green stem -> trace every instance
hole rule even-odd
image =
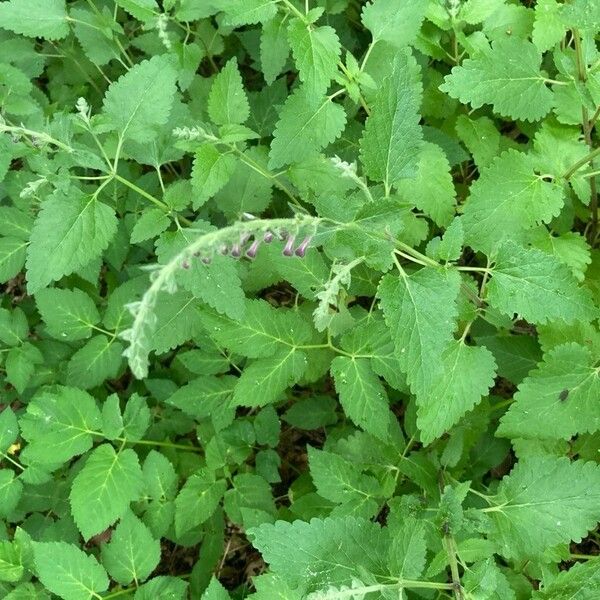
[[[593,150],[588,154],[573,165],[564,173],[563,178],[568,181],[573,175],[577,171],[582,167],[593,160],[596,156],[600,155],[600,147]]]
[[[0,123],[0,133],[6,132],[19,134],[38,139],[56,146],[61,149],[69,153],[73,153],[74,149],[70,146],[52,137],[44,132],[40,132],[21,127],[8,125]]]
[[[177,449],[182,450],[200,453],[204,451],[202,449],[191,445],[171,443],[172,442],[163,442],[151,440],[129,440],[126,438],[118,437],[113,441],[118,441],[124,444],[137,445],[143,445],[154,446]]]
[[[118,174],[114,174],[113,178],[121,183],[126,186],[153,203],[160,208],[166,212],[170,213],[171,211],[170,207],[167,204],[156,198],[144,190],[128,180],[124,178]]]
[[[591,555],[574,553],[570,553],[569,557],[572,559],[579,560],[589,560],[598,559],[600,555]]]
[[[16,467],[21,470],[25,470],[25,467],[24,467],[16,461],[13,459],[7,454],[3,452],[0,452],[0,456],[12,464]]]

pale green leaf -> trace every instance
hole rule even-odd
[[[409,45],[415,42],[428,5],[426,0],[417,0],[399,3],[395,0],[373,0],[364,6],[361,17],[363,25],[371,31],[374,42],[384,41],[398,48]]]
[[[535,19],[532,37],[534,43],[540,52],[543,52],[550,49],[562,40],[565,34],[565,25],[561,17],[561,10],[563,5],[554,0],[538,0],[535,6]]]
[[[135,18],[141,21],[148,21],[161,12],[155,0],[116,0],[116,3],[124,9],[124,10]]]
[[[540,71],[542,57],[540,52],[533,43],[515,36],[511,36],[493,42],[492,46],[463,61],[462,65],[453,68],[440,89],[464,103],[470,103],[474,109],[490,103],[499,115],[517,120],[535,121],[544,117],[552,107],[552,93],[546,85],[546,79]]]
[[[235,171],[236,165],[236,158],[230,153],[220,151],[214,146],[210,144],[204,144],[196,153],[193,166],[192,175],[192,184],[195,195],[193,203],[196,209],[201,206],[227,183]]]
[[[108,379],[114,379],[118,374],[122,361],[123,344],[104,335],[96,335],[91,339],[71,357],[67,366],[67,384],[89,389],[101,384]]]
[[[4,283],[17,275],[22,269],[25,263],[26,256],[27,242],[18,238],[10,237],[0,238],[0,283]]]
[[[242,124],[248,119],[249,113],[249,105],[244,88],[242,79],[235,59],[230,59],[215,78],[212,85],[208,99],[208,113],[212,121],[217,125],[236,124]]]
[[[46,325],[48,333],[57,339],[73,341],[87,338],[91,335],[92,327],[99,322],[100,316],[93,300],[84,291],[77,289],[72,290],[53,288],[47,288],[39,291],[35,297],[37,307]]]
[[[103,567],[99,565],[95,558],[85,553],[74,545],[63,542],[36,542],[33,546],[34,565],[41,582],[51,592],[64,600],[88,600],[99,597],[99,593],[107,590],[109,586],[109,580]]]
[[[577,281],[568,268],[554,258],[536,249],[526,249],[511,241],[505,241],[498,250],[492,276],[487,288],[487,296],[491,305],[510,317],[515,314],[532,323],[542,324],[550,320],[561,319],[568,323],[577,320],[587,321],[596,317],[598,313],[591,299],[591,295],[587,289],[579,287]]]
[[[559,572],[557,576],[549,584],[541,586],[540,590],[534,592],[532,598],[535,600],[596,600],[600,595],[600,558],[594,558],[581,563],[575,563],[567,570]]]
[[[135,244],[155,237],[167,229],[171,221],[164,211],[158,208],[151,208],[144,211],[136,221],[131,234],[131,243]]]
[[[188,596],[187,590],[188,586],[187,582],[175,576],[159,576],[154,578],[136,590],[133,600],[187,600]]]
[[[104,98],[103,111],[112,127],[118,132],[121,138],[127,138],[141,143],[150,141],[156,136],[160,128],[167,123],[176,94],[176,72],[167,56],[161,55],[138,63],[116,81],[109,86]]]
[[[33,38],[40,37],[52,40],[62,39],[68,35],[69,31],[65,0],[9,0],[0,4],[0,27]]]
[[[278,0],[224,0],[221,4],[225,13],[224,21],[226,25],[237,27],[250,24],[265,23],[274,17],[277,12],[277,8]]]
[[[226,590],[214,576],[213,576],[207,588],[203,594],[201,600],[230,600],[231,597]]]
[[[76,188],[71,188],[66,195],[56,192],[43,203],[32,230],[30,244],[27,251],[27,270],[28,292],[34,293],[51,283],[85,266],[100,255],[107,248],[117,229],[117,220],[113,209],[98,200],[92,195],[85,194]]]
[[[4,540],[0,542],[0,581],[5,582],[18,582],[22,577],[24,573],[24,568],[21,553],[16,545],[8,541]]]
[[[415,60],[408,51],[400,51],[393,62],[391,74],[383,82],[378,90],[360,142],[360,157],[366,174],[374,181],[383,182],[390,187],[402,178],[415,176],[418,163],[418,153],[421,147],[422,131],[419,122],[420,118],[419,111],[422,93],[419,69]]]
[[[126,449],[117,453],[110,444],[101,444],[89,455],[83,468],[74,479],[70,495],[71,511],[78,528],[86,540],[103,531],[124,515],[131,502],[140,498],[143,486],[143,478],[137,455],[133,449]]]
[[[342,106],[334,102],[328,97],[317,96],[306,86],[302,86],[287,98],[280,112],[271,147],[269,168],[277,168],[287,164],[300,162],[316,155],[325,147],[336,140],[342,132],[346,123],[346,114]]]
[[[261,33],[260,44],[260,48],[261,66],[266,83],[270,86],[283,70],[289,56],[290,50],[287,35],[287,20],[278,15],[263,25]]]

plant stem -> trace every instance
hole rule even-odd
[[[579,160],[566,171],[563,176],[564,179],[569,180],[573,175],[577,171],[588,163],[594,160],[594,158],[600,154],[600,147],[594,149],[584,157]]]

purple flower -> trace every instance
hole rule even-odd
[[[181,264],[181,267],[186,270],[190,268],[190,264],[188,260],[183,260]]]
[[[231,256],[235,258],[239,258],[241,255],[241,244],[237,243],[232,246],[231,251]]]
[[[220,246],[219,251],[222,255],[227,255],[229,251],[228,246],[224,244]]]
[[[253,259],[255,258],[261,242],[259,240],[255,240],[250,247],[246,252],[246,256],[249,258]]]
[[[206,265],[209,265],[212,261],[211,257],[206,256],[201,258],[202,262]]]
[[[263,240],[266,243],[270,243],[272,242],[274,238],[274,234],[270,231],[267,231],[264,233]]]
[[[288,238],[285,246],[283,250],[283,255],[286,256],[293,256],[294,252],[293,247],[295,239],[295,235],[294,237],[293,235]]]
[[[303,258],[305,255],[306,250],[312,238],[312,236],[307,236],[298,247],[295,251],[296,256]]]

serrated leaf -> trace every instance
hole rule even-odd
[[[7,346],[16,346],[20,345],[26,340],[29,333],[29,324],[26,315],[21,309],[17,308],[11,311],[0,307],[0,341]]]
[[[383,82],[378,90],[360,142],[360,157],[366,174],[374,181],[383,182],[389,187],[401,179],[415,175],[418,161],[417,155],[421,147],[422,131],[419,123],[420,117],[418,112],[421,101],[422,89],[418,67],[415,60],[408,51],[401,51],[393,62],[391,74]]]
[[[138,243],[155,237],[167,229],[171,222],[167,214],[162,210],[158,208],[150,208],[142,213],[136,222],[131,233],[131,244]]]
[[[176,73],[168,56],[155,56],[134,66],[126,73],[109,86],[104,98],[103,111],[113,129],[117,131],[121,137],[143,143],[151,140],[157,135],[159,128],[167,123],[174,100],[176,89]]]
[[[74,479],[70,494],[71,511],[78,528],[86,540],[103,531],[124,515],[131,502],[139,498],[143,487],[143,476],[136,453],[131,449],[126,449],[117,453],[110,444],[101,444],[89,455],[83,468]]]
[[[24,573],[24,568],[22,561],[21,553],[17,547],[12,543],[6,540],[0,541],[0,581],[5,582],[18,582],[22,577]]]
[[[26,251],[28,244],[26,241],[12,237],[4,237],[0,239],[0,283],[4,283],[17,275],[22,269],[25,263],[26,257]]]
[[[489,165],[500,153],[502,138],[493,121],[489,118],[484,116],[477,118],[473,118],[466,115],[459,115],[456,121],[456,133],[472,155],[475,163],[480,170]]]
[[[345,412],[354,423],[380,439],[387,439],[390,421],[390,411],[386,391],[378,376],[372,371],[369,360],[365,358],[352,358],[344,356],[338,356],[332,361],[331,372],[334,378],[336,389]]]
[[[289,387],[298,382],[303,375],[307,367],[307,359],[305,354],[292,348],[280,352],[271,357],[258,359],[245,368],[236,385],[232,401],[235,406],[264,406],[279,399],[280,395]],[[259,389],[261,394],[256,394]]]
[[[133,600],[184,600],[188,597],[187,594],[188,583],[180,578],[172,576],[157,576],[136,590]]]
[[[63,542],[35,542],[33,546],[34,565],[40,580],[47,589],[64,600],[88,600],[107,590],[109,586],[109,580],[104,569],[93,556],[88,555],[74,545]]]
[[[73,341],[87,338],[91,335],[92,327],[100,321],[100,316],[93,300],[84,292],[78,289],[73,290],[53,288],[47,288],[39,291],[35,296],[38,309],[46,325],[48,333],[57,339]]]
[[[72,187],[67,195],[57,192],[42,204],[41,210],[34,224],[27,253],[27,283],[29,293],[34,293],[62,277],[80,269],[99,256],[107,248],[117,229],[117,220],[113,209],[92,196]]]
[[[363,570],[373,573],[385,573],[385,556],[389,542],[387,532],[375,524],[365,520],[346,517],[344,518],[312,519],[310,523],[299,521],[292,523],[278,521],[274,524],[264,524],[249,531],[250,538],[253,544],[261,553],[273,572],[283,578],[291,586],[304,585],[308,591],[318,589],[324,584],[338,585],[350,583],[353,576],[358,576]]]
[[[501,420],[497,433],[502,436],[541,439],[569,439],[579,433],[592,433],[600,429],[600,412],[597,401],[600,396],[600,376],[591,351],[578,344],[571,343],[556,346],[545,355],[544,360],[520,385],[514,397],[515,401]],[[534,420],[528,415],[536,415]]]
[[[103,335],[97,335],[92,338],[72,356],[67,366],[67,384],[76,385],[84,389],[89,389],[101,384],[107,379],[112,379],[116,377],[122,362],[123,345],[114,339]]]
[[[207,588],[202,596],[202,600],[230,600],[231,597],[226,590],[214,576],[213,576]]]
[[[116,0],[116,3],[124,9],[124,10],[135,18],[141,21],[148,21],[161,12],[155,0]]]
[[[361,18],[363,25],[371,31],[374,43],[380,41],[384,41],[398,48],[413,44],[416,39],[427,9],[427,1],[419,0],[399,4],[394,0],[374,0],[365,5],[362,11]]]
[[[30,37],[40,37],[52,40],[62,39],[68,35],[69,31],[65,0],[11,0],[0,3],[0,27]]]
[[[600,559],[594,558],[582,563],[576,563],[565,571],[560,571],[556,577],[548,584],[542,586],[540,590],[533,592],[533,600],[595,600],[600,593]]]
[[[274,17],[277,12],[277,0],[228,0],[224,3],[225,17],[224,21],[226,25],[236,27],[244,25],[260,23],[261,22],[265,23]]]
[[[443,371],[435,378],[427,390],[417,395],[417,423],[421,433],[420,437],[423,444],[428,444],[456,424],[466,413],[474,408],[493,385],[496,365],[493,355],[484,347],[467,346],[463,341],[454,341],[446,349],[441,357]]]
[[[138,583],[144,581],[152,572],[159,563],[161,553],[160,542],[154,538],[147,528],[131,511],[127,511],[112,534],[110,542],[102,546],[102,564],[106,568],[112,579],[124,586],[128,585],[134,581]]]
[[[456,302],[460,287],[460,277],[457,271],[426,267],[408,276],[404,274],[400,277],[386,275],[382,278],[377,294],[380,299],[386,323],[390,330],[402,370],[407,374],[407,380],[415,393],[420,393],[429,387],[437,376],[441,374],[441,356],[445,349],[451,343],[457,314]]]
[[[559,4],[556,0],[539,0],[535,6],[535,20],[533,28],[532,40],[538,49],[542,52],[550,49],[562,40],[565,34],[565,25],[561,17],[561,9],[563,5]]]
[[[209,417],[217,411],[226,409],[233,394],[234,389],[237,379],[231,376],[216,377],[207,375],[194,380],[181,387],[166,400],[167,403],[178,408],[187,414],[195,418],[200,419]]]
[[[215,475],[207,469],[201,469],[188,478],[175,500],[175,527],[179,535],[207,521],[216,509],[227,487],[226,481],[222,479],[216,479]]]
[[[217,125],[236,124],[242,124],[248,119],[249,113],[249,105],[244,88],[242,79],[235,59],[230,59],[216,77],[213,82],[208,99],[208,113],[212,121]]]
[[[505,117],[530,121],[535,121],[544,117],[552,107],[552,93],[546,86],[546,80],[540,71],[542,56],[534,44],[521,38],[513,36],[494,41],[491,48],[485,48],[471,58],[467,59],[459,66],[453,68],[440,89],[464,103],[469,102],[475,109],[487,104],[493,105],[494,111]]]
[[[488,513],[493,523],[493,528],[489,538],[496,542],[500,553],[507,558],[540,558],[546,548],[574,540],[580,541],[600,518],[600,468],[596,463],[580,461],[570,462],[567,457],[556,458],[545,455],[522,459],[501,482]]]
[[[101,428],[101,414],[93,398],[85,392],[74,388],[62,387],[53,393],[46,391],[36,396],[34,400],[28,404],[26,414],[20,418],[19,422],[24,439],[29,442],[22,454],[27,463],[62,463],[79,454],[83,454],[92,447],[93,439],[92,434]],[[49,456],[48,448],[52,448],[52,452]]]
[[[229,152],[222,153],[216,147],[210,144],[205,144],[196,152],[191,178],[193,189],[196,195],[193,204],[196,209],[203,205],[207,200],[215,194],[227,183],[234,172],[236,165],[236,158]]]
[[[346,114],[342,106],[334,102],[328,97],[317,96],[306,86],[302,86],[287,98],[279,114],[279,118],[271,145],[269,167],[273,169],[292,163],[297,163],[316,155],[322,149],[337,139],[342,132],[346,123]]]
[[[552,257],[536,249],[526,249],[511,241],[505,241],[498,250],[492,277],[487,289],[490,304],[511,318],[515,313],[531,323],[542,324],[550,320],[561,319],[568,323],[578,320],[588,321],[596,317],[597,313],[588,290],[579,287],[575,278],[567,267]]]
[[[43,356],[37,347],[32,344],[26,342],[20,346],[11,348],[8,353],[5,361],[6,379],[19,393],[23,393],[28,386],[37,366],[43,364],[44,360]]]
[[[555,182],[549,182],[536,172],[536,163],[533,157],[510,149],[498,157],[483,171],[479,179],[471,186],[469,198],[465,204],[462,218],[466,243],[475,249],[488,253],[505,236],[509,236],[510,232],[529,229],[541,223],[547,223],[554,217],[558,215],[564,203],[562,186]]]
[[[326,92],[331,80],[335,77],[338,68],[337,64],[341,50],[340,42],[335,30],[329,26],[318,26],[308,25],[303,21],[294,17],[290,22],[288,29],[288,39],[299,74],[300,79],[304,84],[303,88],[309,97],[321,98]]]
[[[287,35],[287,21],[282,17],[278,15],[264,24],[261,31],[260,46],[261,67],[266,82],[269,86],[273,83],[284,68],[288,58],[290,51]]]

